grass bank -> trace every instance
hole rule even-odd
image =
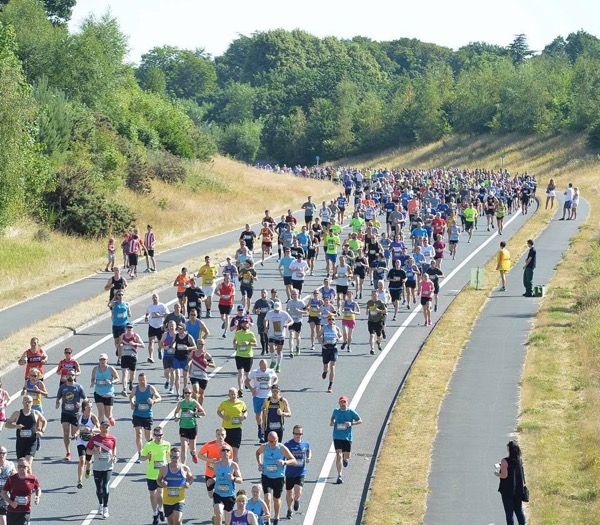
[[[561,189],[571,180],[581,188],[592,209],[588,224],[572,245],[551,283],[531,336],[523,378],[518,432],[525,454],[529,483],[533,496],[528,511],[532,523],[555,524],[600,524],[598,489],[600,485],[599,400],[600,363],[593,344],[600,333],[600,230],[595,212],[600,204],[598,172],[600,161],[587,152],[580,137],[523,138],[513,136],[505,138],[490,137],[472,141],[458,137],[419,149],[392,151],[381,157],[364,157],[350,162],[357,165],[499,167],[502,153],[506,155],[503,163],[512,172],[534,172],[540,182],[541,210],[511,240],[508,247],[515,260],[522,253],[526,238],[537,236],[550,219],[550,211],[544,211],[543,185],[552,177]],[[465,289],[450,307],[426,342],[394,409],[380,455],[387,460],[378,465],[371,489],[364,522],[368,525],[423,523],[428,489],[427,480],[439,411],[455,366],[480,311],[497,281],[494,260],[487,264],[485,288],[479,291]]]
[[[311,180],[309,185],[289,175],[276,175],[252,168],[222,157],[216,157],[211,164],[194,163],[190,166],[189,175],[184,184],[168,185],[159,181],[153,181],[151,194],[141,195],[122,189],[115,197],[130,206],[138,219],[138,224],[143,232],[147,223],[153,224],[157,239],[157,248],[159,252],[211,235],[236,228],[242,229],[245,222],[255,222],[261,219],[265,208],[269,208],[276,217],[291,207],[298,208],[306,198],[306,192],[311,192],[315,201],[336,195],[336,188],[330,183]],[[0,309],[62,284],[67,283],[104,268],[107,239],[89,240],[49,231],[29,221],[22,221],[7,230],[0,245]]]

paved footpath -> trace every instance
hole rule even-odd
[[[497,525],[506,523],[500,497],[497,492],[498,478],[493,475],[494,465],[505,455],[507,442],[513,437],[517,424],[521,378],[526,352],[526,344],[533,320],[542,302],[538,299],[521,297],[524,290],[522,283],[524,256],[514,266],[508,277],[507,292],[494,292],[479,316],[471,337],[458,363],[440,412],[438,431],[433,451],[425,524],[430,525]],[[588,215],[588,203],[582,202],[579,209],[579,219],[575,221],[559,221],[563,209],[558,209],[551,223],[535,241],[537,252],[537,267],[534,273],[534,285],[546,285],[554,274],[554,269]]]

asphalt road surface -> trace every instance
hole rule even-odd
[[[290,403],[293,416],[286,421],[284,441],[290,439],[293,424],[302,424],[313,453],[299,511],[290,522],[309,524],[360,523],[378,449],[393,400],[401,381],[430,331],[436,327],[424,327],[420,308],[401,309],[396,322],[388,318],[387,339],[383,352],[370,356],[363,297],[361,303],[363,312],[358,321],[352,353],[340,352],[333,394],[326,393],[327,382],[321,379],[320,347],[311,353],[308,341],[309,329],[305,321],[301,356],[292,359],[285,357],[279,377],[283,395]],[[41,504],[33,509],[32,522],[87,524],[96,521],[97,502],[93,480],[85,480],[83,490],[76,489],[77,469],[75,460],[65,462],[59,411],[54,409],[54,399],[44,401],[44,411],[50,422],[34,464],[34,471],[40,478],[44,491]],[[116,524],[151,524],[152,518],[145,480],[145,464],[135,464],[136,450],[128,400],[117,396],[114,413],[117,423],[111,432],[117,437],[120,460],[115,469],[111,485],[109,522]],[[432,315],[434,323],[469,280],[471,268],[483,265],[496,253],[500,239],[507,240],[531,215],[507,215],[504,237],[499,238],[495,230],[488,234],[483,227],[474,232],[472,244],[467,244],[466,234],[461,237],[456,262],[446,259],[442,269],[446,277],[442,282],[438,312]],[[198,444],[212,439],[221,421],[216,415],[216,407],[226,397],[228,388],[235,385],[235,362],[232,357],[231,337],[222,340],[219,318],[205,320],[212,334],[207,345],[219,370],[209,382],[205,406],[208,416],[198,421]],[[347,394],[365,424],[354,429],[353,455],[343,485],[336,485],[329,419],[340,394]],[[100,353],[107,352],[115,363],[109,320],[102,320],[49,350],[50,363],[55,365],[61,359],[63,346],[72,346],[82,367],[81,383],[90,396],[90,375]],[[166,439],[175,445],[179,442],[176,424],[171,420],[176,397],[165,392],[161,364],[141,362],[137,370],[147,372],[150,383],[157,387],[164,400],[155,407],[155,422],[164,422]],[[183,523],[211,523],[212,509],[202,481],[204,465],[195,465],[188,461],[197,480],[188,491]],[[260,479],[253,453],[257,444],[254,418],[245,421],[240,463],[245,490]],[[276,258],[271,258],[263,267],[257,266],[259,280],[256,288],[278,288],[285,299],[284,287],[277,271]],[[23,383],[24,367],[6,372],[3,378],[4,387],[15,401],[8,409],[9,414],[20,408],[19,391]],[[315,276],[307,278],[304,295],[321,284],[324,276],[324,262],[321,254]],[[133,316],[137,321],[136,330],[146,340],[147,327],[141,322],[146,306],[145,301],[133,305]],[[66,297],[63,289],[43,296],[72,303],[80,300],[75,284]],[[14,431],[4,429],[1,442],[9,448],[9,459],[14,459]],[[52,395],[58,388],[57,376],[51,372],[46,380],[48,390]],[[210,239],[211,246],[230,244],[231,238]],[[12,320],[17,328],[26,326],[29,318],[22,316]],[[175,296],[174,289],[161,293],[161,301],[166,302]],[[195,255],[210,250],[201,241],[195,247]],[[10,310],[0,311],[0,325],[4,325]],[[32,300],[27,309],[33,315],[40,306]],[[251,414],[251,397],[247,391],[244,397]],[[97,283],[97,291],[101,289],[104,279]]]

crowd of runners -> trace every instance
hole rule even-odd
[[[0,446],[0,484],[3,488],[0,523],[27,523],[32,501],[41,499],[40,484],[33,472],[33,460],[47,431],[62,433],[66,462],[77,449],[76,487],[82,489],[87,478],[94,477],[99,518],[108,518],[110,477],[119,458],[117,438],[110,431],[115,425],[115,398],[128,399],[137,452],[136,462],[145,462],[152,523],[182,524],[187,489],[197,478],[190,464],[204,464],[204,484],[213,509],[213,524],[278,524],[282,514],[289,520],[298,511],[312,453],[301,422],[295,420],[290,437],[283,438],[295,404],[304,403],[301,391],[288,399],[279,387],[284,361],[306,356],[320,355],[319,371],[328,393],[333,393],[339,352],[360,352],[352,340],[357,327],[365,326],[369,336],[367,351],[372,356],[383,349],[388,320],[422,305],[421,326],[429,326],[438,308],[439,283],[444,277],[444,260],[461,258],[460,243],[470,243],[474,230],[503,232],[505,216],[515,213],[527,214],[537,188],[534,176],[479,170],[364,170],[327,168],[321,173],[341,186],[338,198],[316,204],[310,196],[302,205],[304,217],[296,218],[291,210],[277,219],[267,211],[257,232],[246,224],[239,235],[239,248],[221,263],[206,255],[196,273],[183,267],[173,282],[175,302],[170,309],[155,292],[146,310],[143,330],[135,324],[127,299],[127,277],[135,279],[139,254],[147,254],[147,271],[156,271],[154,252],[156,240],[150,224],[143,240],[134,229],[123,242],[124,271],[116,261],[115,239],[110,240],[106,270],[114,272],[107,282],[115,355],[100,354],[97,365],[84,370],[73,357],[73,349],[65,348],[63,360],[53,365],[35,337],[18,362],[26,368],[20,409],[8,414],[8,394],[0,389],[0,405],[6,429],[16,429],[16,466],[7,459],[7,449]],[[352,448],[352,428],[363,423],[358,413],[350,408],[348,396],[340,395],[329,419],[336,456],[336,483],[343,484]],[[214,406],[204,397],[210,380],[220,368],[208,349],[233,349],[237,375],[226,396]],[[164,439],[164,428],[154,423],[156,403],[171,403],[179,430],[179,443],[174,447]],[[261,483],[246,485],[238,458],[254,452]],[[42,404],[46,397],[54,397],[63,430],[49,426]],[[281,285],[260,289],[261,273],[267,264],[275,264]],[[242,429],[247,418],[255,421],[257,447],[242,446]],[[49,366],[55,367],[61,383],[57,395],[47,389],[42,377]],[[214,440],[197,444],[198,419],[205,416],[214,433]],[[157,385],[137,365],[144,361],[165,376]]]

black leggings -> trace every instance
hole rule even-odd
[[[96,493],[99,503],[106,507],[108,506],[109,494],[109,482],[112,474],[112,470],[104,471],[100,471],[94,470],[93,473],[96,486]]]
[[[260,332],[260,337],[261,347],[263,351],[267,351],[268,349],[268,337],[266,333],[262,330]]]

